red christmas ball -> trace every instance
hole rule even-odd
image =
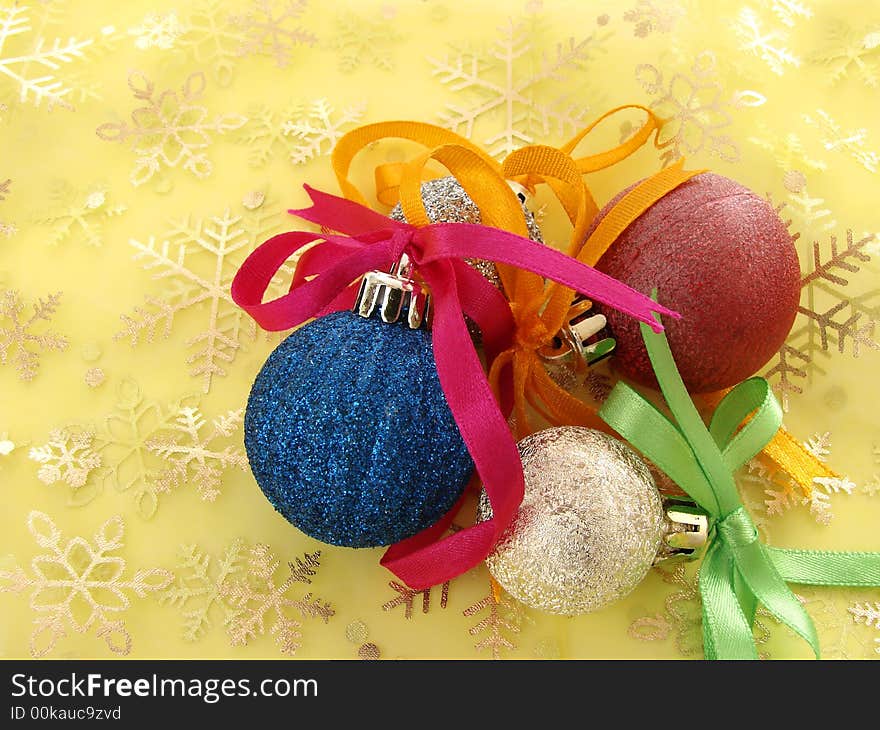
[[[784,343],[796,316],[800,293],[800,272],[797,252],[786,226],[766,200],[732,180],[713,173],[702,173],[688,180],[655,203],[619,236],[595,267],[646,294],[658,287],[660,303],[681,313],[682,320],[664,319],[667,337],[684,382],[690,392],[703,393],[730,387],[756,373]],[[608,308],[604,313],[617,344],[612,363],[626,376],[645,385],[657,386],[636,320]],[[624,190],[601,211],[593,227],[624,194]]]

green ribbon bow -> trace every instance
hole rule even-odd
[[[718,405],[707,430],[680,377],[664,333],[655,333],[642,323],[641,332],[660,387],[677,425],[628,385],[618,382],[598,414],[670,477],[711,516],[710,541],[698,575],[702,604],[704,651],[707,659],[757,659],[757,652],[751,629],[759,601],[779,620],[808,642],[819,658],[818,638],[813,622],[785,582],[830,586],[880,586],[880,552],[815,551],[772,548],[761,543],[755,526],[740,499],[732,473],[758,453],[779,429],[783,414],[766,380],[753,376],[732,389]],[[740,428],[740,424],[754,411],[752,418]]]

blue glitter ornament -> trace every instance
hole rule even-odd
[[[366,317],[344,310],[312,321],[286,338],[269,357],[257,377],[250,394],[245,419],[245,445],[254,477],[271,503],[290,522],[310,536],[330,544],[354,547],[373,547],[394,544],[432,525],[457,502],[474,466],[448,406],[437,376],[430,333],[404,321],[383,321],[376,316]]]

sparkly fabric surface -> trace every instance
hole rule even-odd
[[[245,443],[253,475],[273,506],[300,530],[322,542],[351,547],[370,547],[394,544],[432,525],[454,505],[474,468],[439,385],[429,332],[342,311],[314,320],[289,336],[270,356],[255,380],[248,402],[244,425]]]
[[[665,527],[660,497],[647,466],[629,446],[598,431],[576,427],[559,427],[537,432],[519,442],[525,480],[525,496],[517,516],[486,561],[491,574],[512,596],[539,610],[568,615],[590,612],[604,607],[627,595],[643,580],[657,554]],[[488,501],[483,495],[480,502],[481,518],[492,516]]]
[[[747,508],[770,545],[816,549],[880,550],[880,413],[875,405],[880,348],[878,176],[880,172],[880,116],[873,112],[880,81],[880,4],[854,0],[198,0],[0,0],[0,530],[0,656],[217,658],[672,658],[701,656],[701,606],[694,579],[700,561],[655,568],[625,598],[585,615],[570,617],[541,613],[491,585],[485,565],[430,590],[412,590],[379,564],[382,549],[351,549],[321,543],[290,524],[266,499],[249,467],[243,436],[243,418],[253,380],[287,333],[263,333],[230,298],[231,277],[255,245],[282,231],[310,226],[285,212],[310,204],[302,184],[339,194],[329,155],[339,137],[361,124],[408,119],[448,126],[501,161],[524,144],[562,145],[608,109],[633,103],[651,107],[663,120],[660,150],[648,145],[625,161],[584,177],[600,209],[625,188],[686,156],[686,168],[712,170],[767,198],[794,237],[800,265],[799,311],[785,343],[762,369],[784,406],[786,429],[840,475],[804,495],[781,476],[753,464],[736,474]],[[818,627],[824,657],[880,658],[880,589],[795,588]],[[410,161],[425,149],[403,138],[373,143],[352,161],[352,180],[376,210],[375,166]],[[564,249],[571,232],[566,214],[544,184],[528,202],[546,245]],[[574,152],[594,156],[632,137],[645,115],[630,109],[601,122]],[[809,650],[785,628],[758,614],[762,655],[805,659]],[[585,372],[565,372],[565,385],[598,402],[619,377],[609,361]],[[274,279],[269,297],[287,293],[293,272],[288,264]],[[451,529],[474,519],[470,500]]]

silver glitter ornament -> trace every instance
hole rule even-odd
[[[691,547],[705,541],[708,530],[707,519],[696,510],[683,509],[683,517],[665,507],[647,466],[627,444],[600,432],[582,427],[547,428],[518,442],[525,478],[525,495],[517,515],[486,560],[490,573],[513,597],[530,606],[549,613],[572,615],[595,611],[629,594],[642,580],[659,557],[692,552]],[[484,493],[477,510],[481,521],[491,516],[491,507]],[[683,548],[675,548],[666,535],[686,534]]]
[[[429,220],[433,223],[448,223],[452,222],[476,224],[482,224],[481,212],[455,177],[448,176],[421,183],[421,195]],[[525,190],[521,186],[511,183],[523,206],[529,237],[536,242],[543,243],[543,239],[533,213],[525,206],[526,198]],[[501,281],[494,262],[477,259],[467,259],[468,263],[500,290]],[[401,206],[398,202],[388,216],[397,221],[406,222]]]

